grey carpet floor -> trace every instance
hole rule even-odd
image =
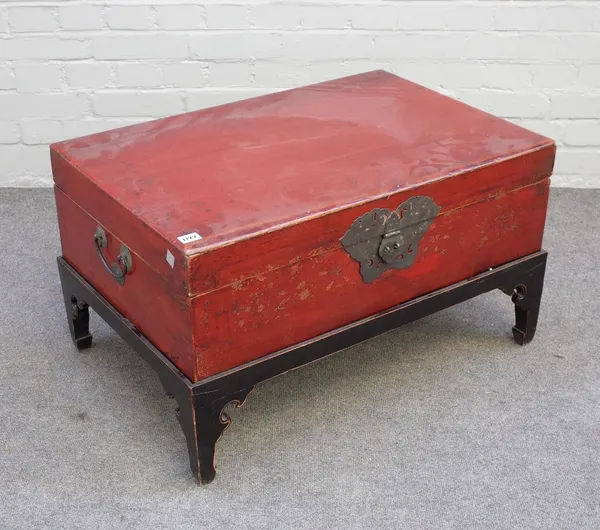
[[[174,402],[165,396],[153,371],[101,321],[92,314],[93,349],[78,354],[70,342],[55,262],[60,250],[52,190],[0,190],[0,529],[74,528],[79,529],[153,528],[236,529],[600,529],[600,213],[600,190],[553,190],[544,247],[551,253],[537,338],[527,348],[512,342],[513,309],[509,298],[499,292],[490,293],[258,386],[243,408],[232,411],[233,422],[217,446],[217,479],[207,487],[196,486],[189,469],[184,438],[174,415]]]

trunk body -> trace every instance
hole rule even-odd
[[[384,72],[369,73],[53,144],[51,152],[63,256],[190,379],[195,382],[526,255],[541,249],[555,147],[553,141]],[[132,264],[121,284],[107,271],[100,258],[114,264],[123,244],[129,249]],[[93,238],[99,226],[106,232],[106,247],[98,250]]]

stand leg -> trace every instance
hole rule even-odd
[[[537,264],[533,267],[521,278],[516,280],[512,285],[502,287],[502,291],[511,296],[512,301],[515,305],[515,313],[516,325],[512,328],[514,340],[521,345],[528,344],[534,337],[537,325],[543,289],[546,264],[545,258],[542,262]]]
[[[191,469],[199,483],[206,484],[211,482],[214,478],[216,473],[215,464],[215,458],[216,444],[223,432],[231,422],[231,418],[225,413],[224,408],[230,403],[234,403],[236,408],[243,405],[252,388],[232,392],[226,396],[217,398],[213,395],[195,395],[191,392],[185,392],[179,395],[175,395],[178,403],[177,416],[187,441]]]
[[[91,347],[92,343],[92,336],[89,331],[89,306],[85,301],[79,300],[69,292],[68,287],[63,280],[63,290],[65,305],[69,327],[72,339],[78,350],[82,350]]]

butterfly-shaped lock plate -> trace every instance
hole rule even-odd
[[[350,256],[360,263],[360,273],[365,283],[371,283],[388,269],[405,269],[411,266],[415,259],[420,241],[440,209],[430,197],[420,196],[415,196],[404,202],[394,211],[378,208],[366,213],[354,221],[347,233],[340,240],[343,246]]]

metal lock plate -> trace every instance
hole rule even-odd
[[[430,197],[417,196],[409,199],[403,203],[394,211],[378,208],[366,213],[354,221],[347,233],[340,240],[345,249],[351,257],[360,263],[360,273],[364,282],[371,283],[388,269],[405,269],[411,266],[415,259],[420,241],[440,209]]]

